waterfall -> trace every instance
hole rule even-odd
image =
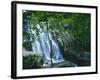
[[[56,63],[64,61],[64,60],[61,54],[62,54],[59,47],[57,43],[53,38],[51,34],[52,33],[49,33],[50,37],[50,39],[52,42],[52,48],[53,58],[55,62],[53,63]]]
[[[26,25],[24,29],[27,30],[30,35],[30,41],[32,39],[32,35],[35,35],[33,36],[37,38],[35,40],[32,44],[32,49],[33,53],[39,54],[43,56],[44,63],[43,66],[50,66],[52,63],[57,63],[65,61],[63,57],[62,58],[62,54],[59,47],[57,43],[53,38],[51,33],[44,30],[45,29],[40,28],[40,26],[41,25],[37,24],[37,30],[34,30],[34,31],[28,27]],[[51,64],[51,59],[50,55],[52,54],[52,62]],[[52,47],[52,52],[51,53],[51,49]],[[50,43],[51,40],[51,44]],[[52,44],[52,46],[50,45]]]
[[[32,44],[33,52],[41,53],[39,54],[43,55],[44,62],[43,66],[46,66],[51,65],[51,60],[50,56],[52,53],[52,63],[57,63],[65,61],[64,60],[61,54],[62,54],[57,43],[53,38],[51,33],[49,32],[47,32],[41,29],[39,25],[37,25],[38,29],[39,29],[38,32],[33,33],[38,37],[38,41],[37,39],[33,44],[32,42],[33,46]],[[50,44],[49,38],[50,38],[52,46]],[[52,51],[51,53],[51,49],[52,47]],[[37,35],[35,34],[38,33]]]

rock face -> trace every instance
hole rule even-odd
[[[78,65],[76,66],[90,66],[91,64],[91,53],[86,51],[77,53],[75,51],[71,50],[67,50],[65,54],[64,52],[64,56],[67,61],[70,61],[76,64]]]

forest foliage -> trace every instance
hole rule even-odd
[[[54,39],[55,37],[56,41],[57,39],[61,47],[62,46],[64,48],[68,47],[69,46],[73,47],[73,49],[74,47],[76,51],[90,51],[90,48],[91,44],[90,46],[91,35],[90,28],[91,24],[90,26],[91,22],[90,24],[91,15],[86,13],[71,13],[65,12],[67,13],[63,12],[53,12],[37,11],[23,11],[23,20],[28,22],[28,26],[29,25],[31,29],[36,30],[37,30],[37,24],[40,24],[41,26],[41,22],[46,22],[46,28],[47,26],[46,30],[52,33],[53,33]],[[35,38],[33,35],[33,42]],[[41,28],[45,29],[45,25],[44,27]],[[26,33],[25,36],[27,36]],[[68,34],[69,32],[69,36]],[[68,38],[69,37],[71,38]],[[74,41],[71,41],[72,40]]]

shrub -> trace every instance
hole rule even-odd
[[[43,64],[43,57],[37,54],[28,54],[30,55],[23,56],[23,69],[32,69],[41,68]]]

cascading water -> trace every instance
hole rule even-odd
[[[31,42],[32,38],[32,36],[33,34],[35,38],[36,38],[34,42],[32,44],[32,49],[33,53],[40,54],[42,56],[43,56],[44,63],[43,66],[49,66],[53,63],[57,63],[65,61],[64,60],[61,54],[62,54],[57,43],[53,38],[51,33],[44,30],[45,29],[40,28],[40,26],[41,25],[37,24],[37,30],[34,30],[34,31],[31,29],[30,28],[27,24],[27,22],[24,22],[24,31],[29,33],[30,37],[29,39]],[[52,51],[51,53],[51,49],[52,47]],[[51,40],[51,44],[50,42]]]
[[[53,34],[52,35],[49,31],[48,32],[46,27],[48,26],[43,25],[41,28],[39,24],[37,24],[36,28],[38,28],[34,30],[29,27],[31,26],[29,26],[27,21],[23,21],[23,32],[26,32],[24,33],[28,35],[25,35],[23,39],[23,43],[27,43],[28,41],[28,50],[27,47],[26,49],[27,45],[22,47],[24,48],[22,49],[26,48],[25,49],[23,52],[23,56],[30,54],[34,54],[38,55],[38,54],[42,56],[43,58],[44,64],[43,62],[43,67],[46,68],[50,67],[54,67],[58,66],[58,67],[63,65],[64,66],[77,66],[77,65],[69,61],[64,60],[64,57],[63,59],[62,54],[56,40],[54,39]]]
[[[56,63],[64,61],[64,60],[61,54],[62,54],[57,43],[53,38],[51,34],[52,33],[49,33],[50,37],[50,39],[52,42],[52,48],[53,58],[55,62],[53,63]]]
[[[51,65],[51,57],[52,59],[52,63],[57,63],[65,61],[64,60],[62,56],[58,45],[56,41],[54,40],[53,39],[53,38],[50,32],[47,32],[42,29],[41,29],[39,25],[37,25],[38,29],[38,32],[34,32],[35,36],[37,36],[38,39],[33,43],[32,44],[33,52],[35,52],[39,53],[43,56],[44,60],[44,62],[43,66],[46,66]],[[51,44],[50,46],[50,42],[51,40]],[[52,47],[52,51],[51,53],[51,49]],[[53,55],[52,56],[52,57],[49,56]],[[49,39],[50,37],[50,41]]]

